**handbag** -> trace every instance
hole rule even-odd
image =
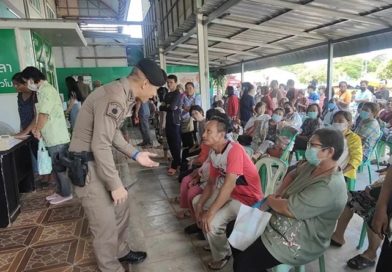
[[[46,148],[44,143],[43,139],[40,139],[38,145],[37,159],[38,171],[39,175],[46,175],[51,173],[52,171],[52,161]]]
[[[246,249],[256,241],[263,233],[270,219],[272,214],[268,212],[259,210],[258,208],[254,208],[243,204],[242,203],[235,222],[234,228],[228,240],[231,245],[235,248],[242,251]]]

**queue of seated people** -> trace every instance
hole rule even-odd
[[[382,133],[380,128],[389,129],[390,125],[384,125],[386,116],[391,116],[387,121],[392,123],[392,108],[390,102],[381,112],[378,104],[371,102],[361,103],[355,120],[349,111],[341,110],[338,99],[330,99],[321,108],[318,103],[304,103],[302,93],[297,91],[297,99],[289,99],[282,97],[276,105],[269,105],[272,100],[271,93],[276,90],[271,85],[271,89],[265,88],[264,95],[257,104],[247,99],[242,103],[234,93],[232,87],[228,87],[226,101],[217,103],[205,113],[199,105],[191,106],[189,112],[195,122],[196,144],[192,148],[192,156],[182,156],[183,167],[179,175],[180,187],[180,196],[173,200],[178,201],[182,210],[176,215],[181,218],[191,216],[196,222],[184,229],[187,234],[196,234],[199,239],[207,239],[208,245],[205,250],[211,251],[212,258],[208,265],[211,270],[221,270],[233,256],[234,271],[264,271],[279,264],[302,265],[317,259],[330,246],[343,246],[345,230],[354,213],[364,218],[364,222],[370,224],[383,178],[365,189],[358,192],[346,185],[356,180],[358,167],[365,161],[370,160]],[[266,202],[273,216],[260,238],[244,251],[231,247],[227,238],[231,232],[241,204],[251,206],[263,198],[260,176],[255,164],[259,159],[266,156],[280,158],[290,166],[280,186],[274,194],[268,196]],[[369,247],[363,253],[348,259],[347,266],[358,270],[376,265],[376,252],[382,240],[368,227]],[[241,104],[253,105],[252,114],[244,118],[239,118]],[[250,84],[245,84],[245,95],[252,94],[254,87]],[[301,160],[292,162],[292,155],[297,153],[302,154]],[[283,153],[291,155],[283,158]],[[314,96],[312,102],[317,100]]]

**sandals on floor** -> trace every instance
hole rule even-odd
[[[167,172],[167,175],[172,176],[174,176],[177,172],[177,170],[173,168],[169,168]]]
[[[356,270],[361,270],[366,268],[375,266],[376,262],[375,260],[370,260],[364,257],[360,254],[356,256],[347,261],[347,263],[348,267],[349,267]]]
[[[331,238],[330,244],[331,246],[338,247],[342,247],[343,244],[340,243],[332,239]]]
[[[213,261],[208,263],[208,268],[212,270],[220,270],[224,268],[227,264],[229,261],[231,257],[231,255],[226,256],[226,257],[219,261]]]
[[[176,218],[179,219],[183,219],[191,217],[191,215],[190,211],[186,209],[187,210],[181,210],[176,213]]]

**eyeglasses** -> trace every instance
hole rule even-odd
[[[307,144],[307,148],[316,147],[322,147],[322,149],[326,148],[325,146],[324,148],[322,144],[313,143],[309,142]]]

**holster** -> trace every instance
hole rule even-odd
[[[69,152],[63,157],[61,159],[62,164],[68,169],[68,175],[73,185],[81,187],[85,187],[85,181],[88,171],[88,161],[93,161],[94,157],[92,152],[82,151],[84,152]]]

